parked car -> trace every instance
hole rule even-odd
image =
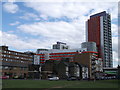
[[[104,80],[104,77],[97,77],[96,80]]]
[[[9,79],[9,76],[3,76],[1,77],[0,78],[1,79]]]
[[[104,77],[104,80],[107,80],[108,78],[109,77]]]
[[[70,77],[67,79],[68,81],[73,80],[78,80],[77,77]]]
[[[88,78],[83,78],[83,80],[88,80]]]
[[[106,78],[104,77],[100,77],[99,80],[104,80]]]
[[[18,76],[14,76],[13,79],[18,79]]]
[[[112,79],[116,79],[116,76],[113,76]]]
[[[55,81],[59,80],[59,77],[51,77],[53,78],[48,78],[48,80],[52,81],[56,80]]]

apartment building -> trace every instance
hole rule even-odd
[[[0,46],[0,56],[1,54],[0,58],[1,56],[0,60],[1,64],[0,66],[1,70],[0,72],[2,73],[2,76],[9,76],[9,78],[14,78],[12,77],[16,78],[14,77],[18,78],[19,77],[24,78],[28,76],[28,65],[33,63],[33,59],[34,53],[30,52],[19,52],[11,50],[8,49],[8,46]]]
[[[88,21],[86,23],[86,42],[96,42],[98,54],[98,58],[99,57],[103,59],[103,66],[106,67],[113,67],[112,51],[112,42],[111,27],[111,17],[109,13],[105,13],[107,12],[105,11],[98,13],[90,16],[90,20],[89,18]]]
[[[85,65],[88,67],[88,77],[90,78],[94,78],[99,77],[99,74],[103,72],[102,59],[98,58],[98,52],[88,51],[86,51],[75,55],[73,59],[75,63],[76,62],[80,64]]]

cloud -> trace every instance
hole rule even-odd
[[[113,51],[113,66],[116,67],[117,67],[119,63],[120,66],[120,57],[118,57],[118,52]]]
[[[22,39],[14,34],[9,33],[5,32],[2,32],[2,44],[4,44],[15,48],[16,49],[21,50],[26,48],[27,49],[31,49],[31,47],[34,48],[36,47],[32,46],[32,44],[26,42],[28,41],[26,41],[22,40]]]
[[[21,24],[19,23],[21,22],[17,21],[13,23],[8,24],[12,26],[13,26]]]
[[[117,65],[120,65],[120,62],[119,61],[115,61],[114,60],[113,65],[115,68],[119,66]]]
[[[5,3],[4,5],[3,3],[3,8],[6,12],[10,13],[14,13],[13,14],[17,12],[19,9],[18,5],[13,3]]]
[[[118,61],[118,53],[114,51],[113,52],[113,61]]]
[[[113,51],[114,51],[118,52],[118,37],[112,37],[112,43]]]
[[[116,24],[111,24],[111,29],[112,37],[118,37],[118,25]],[[118,40],[118,39],[117,38],[117,40]]]
[[[80,15],[90,14],[90,15],[95,13],[100,12],[105,10],[112,14],[112,16],[111,14],[112,18],[117,18],[118,9],[117,11],[118,4],[117,3],[109,2],[108,3],[104,2],[105,3],[101,2],[96,2],[95,1],[94,6],[92,2],[87,3],[85,2],[81,3],[79,2],[75,3],[77,2],[68,3],[70,2],[62,2],[60,3],[56,2],[58,3],[53,2],[49,3],[51,2],[46,3],[40,2],[25,2],[24,6],[25,4],[25,6],[33,9],[39,13],[43,15],[52,17],[56,18],[64,16],[67,16],[69,18],[74,18],[82,16]],[[91,13],[89,12],[93,9],[94,9]]]
[[[37,15],[33,13],[27,13],[29,12],[26,13],[22,16],[18,17],[25,20],[32,20],[30,19],[36,20],[40,20],[39,16],[37,16]]]
[[[54,0],[43,0],[45,1],[41,0],[24,0],[24,2],[60,2],[58,3],[63,2],[90,2],[89,0],[56,0],[58,1]],[[118,2],[118,0],[113,0],[115,1],[111,0],[104,0],[105,3],[106,2]],[[91,0],[91,2],[103,2],[104,1],[99,0]]]
[[[83,41],[85,41],[85,30],[83,30],[84,28],[84,22],[82,25],[79,20],[75,21],[74,21],[70,23],[62,21],[58,22],[39,22],[31,24],[24,24],[17,27],[20,31],[31,34],[31,35],[35,35],[39,37],[44,37],[42,38],[47,39],[48,43],[50,40],[57,41],[59,40],[65,42],[69,44],[73,47],[78,46],[76,47],[80,47],[80,43]]]
[[[0,29],[0,43],[2,43],[2,31]]]
[[[4,44],[9,46],[10,47],[11,47],[18,50],[28,50],[32,49],[45,48],[51,48],[51,46],[49,45],[51,45],[55,42],[52,40],[51,39],[48,43],[48,40],[43,39],[45,40],[40,39],[42,40],[38,40],[41,38],[33,39],[29,38],[28,40],[25,40],[25,37],[20,37],[14,34],[8,32],[4,32],[0,31],[0,38],[1,36],[2,34],[2,38],[1,37],[0,39],[2,39],[2,42],[0,45],[4,45]]]
[[[79,16],[77,15],[81,15],[79,14],[86,11],[84,7],[83,9],[81,4],[71,3],[34,3],[28,2],[24,4],[26,5],[25,6],[32,8],[41,14],[47,16],[58,18],[59,17],[66,16],[70,18],[73,18]],[[79,12],[80,7],[81,9]]]
[[[113,64],[115,68],[117,66],[120,59],[119,55],[118,57],[119,54],[117,53],[119,53],[118,48],[119,50],[118,45],[118,37],[112,37],[112,47],[113,53],[112,51],[113,57]]]

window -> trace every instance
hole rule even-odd
[[[14,70],[18,68],[14,67],[13,70],[14,68]]]
[[[23,67],[20,67],[20,70],[23,70]]]
[[[0,66],[0,71],[2,68],[2,66]]]
[[[13,70],[13,67],[9,67],[9,70]]]
[[[8,68],[8,66],[5,66],[4,69],[7,70]]]
[[[5,60],[8,61],[8,59]]]

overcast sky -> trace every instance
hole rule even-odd
[[[118,66],[117,65],[118,57],[118,3],[116,2],[74,2],[64,2],[64,0],[60,1],[62,2],[2,2],[2,28],[0,32],[0,36],[2,37],[2,44],[0,45],[8,45],[10,49],[20,51],[26,51],[30,50],[35,52],[37,48],[46,48],[51,49],[52,44],[54,44],[58,41],[64,42],[68,44],[71,48],[80,48],[82,42],[85,42],[85,22],[89,19],[90,15],[101,12],[101,11],[105,11],[111,14],[112,43],[113,47],[113,53],[114,67]]]

